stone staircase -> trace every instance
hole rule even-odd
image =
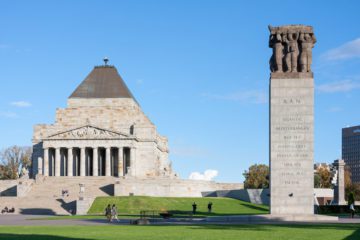
[[[85,189],[84,198],[94,198],[98,196],[112,196],[114,187],[113,184],[120,178],[110,177],[42,177],[44,178],[37,179],[33,185],[31,190],[24,197],[0,197],[0,208],[2,209],[6,206],[9,208],[14,207],[16,212],[22,214],[27,214],[68,215],[70,211],[75,211],[76,205],[76,200],[78,200],[80,196],[79,192],[80,188],[79,184],[85,184]],[[62,190],[68,190],[68,196],[62,196]]]

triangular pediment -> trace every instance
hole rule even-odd
[[[85,126],[69,130],[57,133],[49,136],[48,139],[101,139],[114,139],[125,138],[129,135],[122,133],[96,127],[90,125],[86,125],[88,126]]]

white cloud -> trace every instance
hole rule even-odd
[[[192,172],[189,177],[189,179],[194,180],[201,180],[210,181],[217,176],[218,176],[218,171],[216,170],[211,169],[207,169],[203,174],[199,172]]]
[[[330,61],[342,60],[360,57],[360,37],[356,39],[348,42],[344,44],[337,48],[332,49],[323,54],[323,58]]]
[[[17,107],[30,107],[32,104],[30,102],[24,101],[13,101],[15,102],[11,102],[10,104]]]
[[[211,94],[207,93],[203,94],[203,96],[211,99],[220,100],[234,101],[237,102],[244,103],[263,104],[268,102],[268,98],[267,93],[266,91],[258,90],[247,90],[243,91],[238,91],[236,92],[223,95],[219,94]]]
[[[17,118],[18,116],[16,113],[12,112],[0,112],[0,116],[8,118]]]
[[[317,90],[320,92],[328,93],[343,92],[347,92],[360,88],[360,83],[352,80],[341,80],[343,81],[339,81],[325,84],[319,85],[317,86]]]

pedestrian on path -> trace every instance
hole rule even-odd
[[[355,212],[355,210],[354,203],[352,203],[350,204],[351,218],[354,218]]]
[[[112,215],[111,212],[111,207],[109,203],[108,205],[105,209],[105,215],[109,223],[110,222],[111,222]]]
[[[117,222],[119,222],[118,217],[118,211],[116,206],[114,205],[116,204],[113,204],[111,210],[111,217],[113,221],[115,218]]]

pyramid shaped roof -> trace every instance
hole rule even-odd
[[[132,98],[136,101],[130,91],[114,66],[106,65],[96,66],[90,73],[74,91],[69,98]]]

